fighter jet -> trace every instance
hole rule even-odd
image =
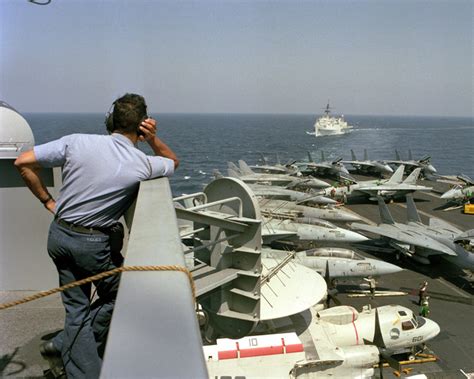
[[[370,160],[369,161],[367,151],[368,150],[364,149],[364,160],[357,160],[356,156],[353,150],[351,149],[352,160],[343,160],[340,162],[350,164],[359,172],[366,174],[373,174],[382,176],[385,174],[393,174],[393,169],[389,165],[378,161]]]
[[[407,168],[407,172],[411,172],[417,168],[420,168],[423,176],[429,179],[434,177],[433,176],[437,171],[431,163],[431,157],[427,155],[423,156],[420,160],[413,160],[411,150],[408,151],[408,160],[402,160],[398,151],[395,149],[396,160],[388,160],[383,162],[396,166],[403,165]]]
[[[325,176],[334,177],[338,179],[346,179],[352,181],[356,181],[349,173],[347,169],[342,162],[342,156],[334,160],[326,160],[325,155],[323,151],[321,151],[321,162],[314,162],[310,152],[308,150],[308,162],[296,162],[294,163],[301,171],[303,175],[308,175]]]
[[[352,250],[343,248],[328,247],[330,248],[318,248],[294,253],[295,262],[312,269],[316,271],[322,276],[328,278],[328,280],[363,278],[370,275],[375,276],[379,276],[399,272],[402,268],[384,261],[363,257]],[[266,248],[262,248],[262,257],[282,260],[288,255],[288,251]]]
[[[298,204],[305,204],[322,205],[337,204],[337,201],[328,197],[316,194],[306,193],[285,188],[276,186],[265,185],[257,184],[247,184],[252,190],[255,195],[263,198],[270,199],[278,199],[294,201]]]
[[[298,220],[280,219],[272,217],[262,217],[262,240],[266,244],[276,240],[287,239],[301,241],[310,241],[313,243],[327,242],[340,243],[350,243],[366,241],[367,238],[358,233],[338,227],[328,221],[312,219],[311,224],[307,223],[299,222]]]
[[[454,202],[462,204],[466,203],[470,199],[474,197],[474,181],[469,177],[465,175],[459,175],[457,178],[463,182],[464,182],[464,185],[457,185],[441,195],[441,199],[445,199],[448,201]]]
[[[276,154],[277,158],[277,165],[270,165],[267,158],[261,153],[262,157],[263,165],[256,165],[248,166],[255,172],[260,173],[283,174],[293,175],[297,176],[301,176],[301,174],[296,166],[295,166],[290,162],[284,165],[281,164],[278,153]]]
[[[417,167],[404,181],[403,178],[404,167],[402,164],[389,179],[381,180],[362,181],[357,183],[344,186],[333,187],[327,188],[319,192],[322,195],[345,201],[349,198],[358,197],[367,197],[374,202],[377,198],[377,196],[381,196],[385,199],[389,199],[402,197],[409,193],[417,191],[432,191],[431,187],[422,186],[416,184],[421,169]]]
[[[387,240],[391,247],[402,253],[423,264],[430,264],[429,257],[434,255],[443,257],[461,268],[474,269],[474,255],[471,242],[474,241],[474,230],[464,232],[449,224],[442,220],[432,217],[429,221],[429,226],[422,223],[412,197],[407,195],[407,223],[405,224],[395,222],[387,206],[384,202],[382,198],[378,198],[379,207],[382,223],[377,226],[373,226],[359,223],[355,223],[351,224],[351,228],[376,234]]]
[[[281,174],[276,174],[256,173],[250,169],[250,168],[244,161],[240,160],[238,169],[232,162],[228,162],[228,176],[240,179],[246,183],[269,183],[273,185],[285,186],[290,189],[297,188],[316,188],[318,189],[328,187],[329,184],[321,180],[312,177],[302,178]]]
[[[384,359],[394,368],[400,370],[400,364],[391,356],[402,351],[411,351],[416,346],[422,344],[438,335],[440,331],[438,324],[432,320],[417,316],[410,309],[396,305],[388,305],[373,309],[366,307],[360,312],[350,306],[339,306],[311,313],[311,320],[303,319],[305,332],[299,336],[295,333],[285,333],[249,336],[238,340],[226,339],[218,339],[216,345],[204,346],[203,349],[208,368],[209,377],[301,377],[334,378],[338,377],[351,378],[372,378],[374,374],[374,366],[378,364],[381,372]]]
[[[360,221],[360,217],[354,213],[346,211],[338,207],[333,207],[329,206],[325,207],[316,207],[301,205],[301,202],[297,204],[297,203],[289,201],[272,199],[264,199],[259,200],[259,205],[262,212],[269,216],[274,215],[281,215],[288,218],[315,218],[335,222],[351,222]]]

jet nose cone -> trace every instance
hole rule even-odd
[[[441,195],[440,198],[445,199],[450,199],[454,197],[454,191],[452,190],[450,190],[446,192]]]
[[[427,170],[432,173],[436,173],[437,171],[430,163],[427,167]]]
[[[383,275],[395,273],[399,272],[403,270],[402,268],[393,264],[387,262],[376,260],[371,260],[372,265],[376,266],[375,267],[376,275]]]
[[[333,199],[329,198],[325,196],[315,196],[313,200],[316,203],[323,204],[327,204],[332,205],[337,204],[337,201]]]
[[[443,199],[448,199],[449,197],[449,193],[447,192],[445,193],[444,193],[439,197]]]
[[[361,221],[361,218],[355,214],[354,214],[347,212],[340,211],[341,215],[341,218],[346,222],[354,222]]]
[[[345,236],[343,239],[345,241],[353,243],[357,242],[361,242],[369,240],[370,239],[356,232],[352,231],[346,231],[344,232]]]
[[[393,173],[393,169],[388,165],[384,165],[385,170],[389,173]]]

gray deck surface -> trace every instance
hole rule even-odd
[[[64,310],[60,299],[60,295],[56,294],[39,300],[4,310],[0,310],[0,377],[11,378],[43,378],[43,370],[48,369],[48,364],[42,358],[39,352],[39,347],[42,342],[52,337],[54,333],[61,329],[64,322]],[[5,303],[25,297],[35,292],[29,291],[0,291],[0,303]]]
[[[461,271],[444,261],[428,266],[416,264],[409,260],[397,261],[392,255],[371,253],[366,256],[374,256],[402,266],[406,269],[399,273],[383,277],[378,280],[378,290],[402,290],[411,294],[407,296],[389,297],[377,297],[372,301],[368,298],[350,298],[344,291],[361,288],[355,283],[341,283],[338,287],[339,293],[336,298],[343,304],[350,304],[360,310],[363,305],[370,303],[374,306],[390,304],[400,304],[418,312],[416,291],[422,281],[426,279],[429,283],[428,294],[431,298],[430,305],[431,313],[430,317],[440,325],[441,329],[440,335],[428,343],[428,347],[439,357],[439,362],[408,365],[412,370],[410,374],[423,373],[427,374],[432,378],[452,378],[459,377],[459,369],[469,372],[474,372],[474,323],[473,290],[468,277]],[[47,369],[47,363],[41,359],[38,348],[43,339],[47,339],[62,327],[64,316],[59,294],[10,309],[0,311],[0,377],[13,378],[27,377],[32,378],[42,377],[43,370]],[[427,182],[423,184],[436,187],[436,192],[429,194],[418,193],[413,197],[425,223],[427,214],[434,215],[449,222],[463,230],[474,228],[474,216],[462,214],[460,210],[446,212],[437,209],[446,203],[438,195],[449,187],[440,183]],[[348,208],[375,223],[379,223],[378,207],[372,202],[362,204],[349,204]],[[403,202],[398,202],[388,205],[396,221],[406,221],[406,212]],[[27,291],[0,292],[0,304],[32,294]],[[383,373],[385,378],[394,378],[392,369],[386,368]]]

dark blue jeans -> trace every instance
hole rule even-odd
[[[94,303],[90,303],[91,289],[91,283],[62,292],[62,299],[66,312],[64,330],[53,339],[53,343],[57,349],[61,351],[68,378],[99,378],[101,364],[119,282],[119,274],[94,282],[98,297]],[[50,227],[48,242],[48,252],[58,270],[60,286],[118,267],[112,261],[111,256],[109,238],[108,234],[85,234],[72,231],[65,227],[58,225],[54,220]]]

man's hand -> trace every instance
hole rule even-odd
[[[44,204],[44,205],[46,209],[54,215],[55,215],[56,211],[55,212],[56,206],[56,201],[53,199],[51,199]]]
[[[140,129],[144,135],[139,137],[139,141],[146,141],[150,146],[156,155],[165,157],[173,160],[175,169],[179,166],[179,161],[175,153],[162,141],[156,136],[157,125],[157,121],[149,117],[140,124]]]
[[[156,134],[156,127],[157,123],[156,120],[152,119],[153,118],[149,118],[141,122],[139,127],[143,134],[143,135],[139,136],[139,140],[143,142],[145,141],[149,142],[153,140]]]

